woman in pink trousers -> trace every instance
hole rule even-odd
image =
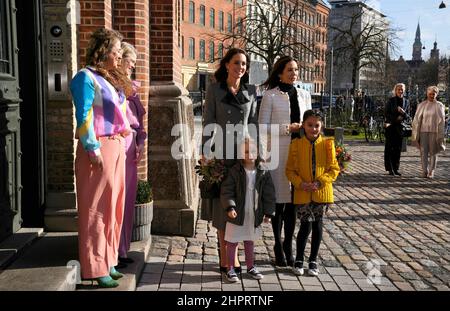
[[[122,35],[117,31],[101,28],[92,34],[87,49],[86,62],[87,66],[79,71],[71,81],[70,87],[76,112],[76,119],[77,123],[76,136],[78,140],[75,163],[76,188],[78,212],[78,224],[79,254],[82,278],[96,280],[100,287],[116,287],[120,284],[116,281],[124,275],[114,270],[118,260],[118,251],[123,218],[125,195],[125,138],[130,132],[130,127],[126,115],[126,97],[131,94],[131,81],[119,69],[120,61],[122,56],[121,49]]]

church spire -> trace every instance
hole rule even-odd
[[[413,55],[412,60],[415,61],[421,61],[422,59],[422,49],[421,36],[420,29],[420,25],[419,21],[417,27],[416,31],[415,40],[413,46]]]

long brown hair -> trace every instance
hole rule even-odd
[[[230,49],[229,49],[225,56],[221,59],[219,68],[217,70],[214,74],[214,76],[217,82],[222,82],[227,80],[228,74],[226,67],[226,64],[230,62],[234,55],[239,54],[243,54],[246,58],[246,70],[245,74],[241,77],[241,83],[248,83],[249,81],[250,58],[247,53],[243,50],[238,48],[232,48]]]
[[[292,57],[288,55],[279,58],[275,63],[272,70],[269,75],[268,79],[263,83],[263,86],[267,87],[267,89],[271,89],[276,87],[279,85],[280,81],[280,77],[279,77],[283,72],[286,66],[289,62],[294,61],[298,64],[298,61]]]
[[[132,95],[132,85],[131,81],[121,70],[117,68],[110,70],[104,69],[104,63],[107,58],[107,54],[111,52],[113,45],[118,41],[122,41],[123,37],[118,31],[104,28],[100,28],[92,33],[88,46],[86,56],[86,61],[87,65],[94,66],[97,72],[115,87],[119,91],[123,91],[127,97]]]

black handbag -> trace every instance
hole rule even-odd
[[[213,184],[208,183],[205,181],[201,180],[199,183],[200,193],[202,199],[210,199],[219,198],[220,196],[220,185],[215,183]]]
[[[412,127],[410,123],[408,122],[403,121],[401,124],[402,126],[402,137],[411,137],[412,135]]]

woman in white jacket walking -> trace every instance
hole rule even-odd
[[[298,78],[298,65],[296,60],[289,56],[282,56],[274,65],[273,69],[264,85],[268,88],[262,99],[259,115],[259,125],[262,130],[264,125],[271,126],[275,125],[279,128],[278,137],[271,137],[267,141],[261,140],[263,150],[278,150],[279,154],[277,167],[270,171],[275,186],[276,198],[276,211],[275,216],[272,220],[272,224],[275,241],[274,247],[276,266],[293,266],[294,259],[292,253],[292,240],[295,227],[296,218],[294,205],[292,203],[292,198],[290,184],[285,174],[285,169],[288,156],[288,152],[291,139],[302,136],[301,127],[303,113],[307,110],[311,109],[311,99],[310,94],[299,87],[294,85]],[[281,232],[283,225],[284,221],[284,242],[281,241]],[[270,159],[265,158],[266,163],[270,161]]]
[[[421,160],[423,172],[422,177],[434,178],[434,174],[437,163],[437,153],[445,150],[444,138],[445,124],[445,112],[444,105],[440,102],[436,100],[439,90],[436,86],[431,86],[427,88],[427,99],[418,105],[417,110],[412,125],[412,143],[420,149],[421,155]]]

